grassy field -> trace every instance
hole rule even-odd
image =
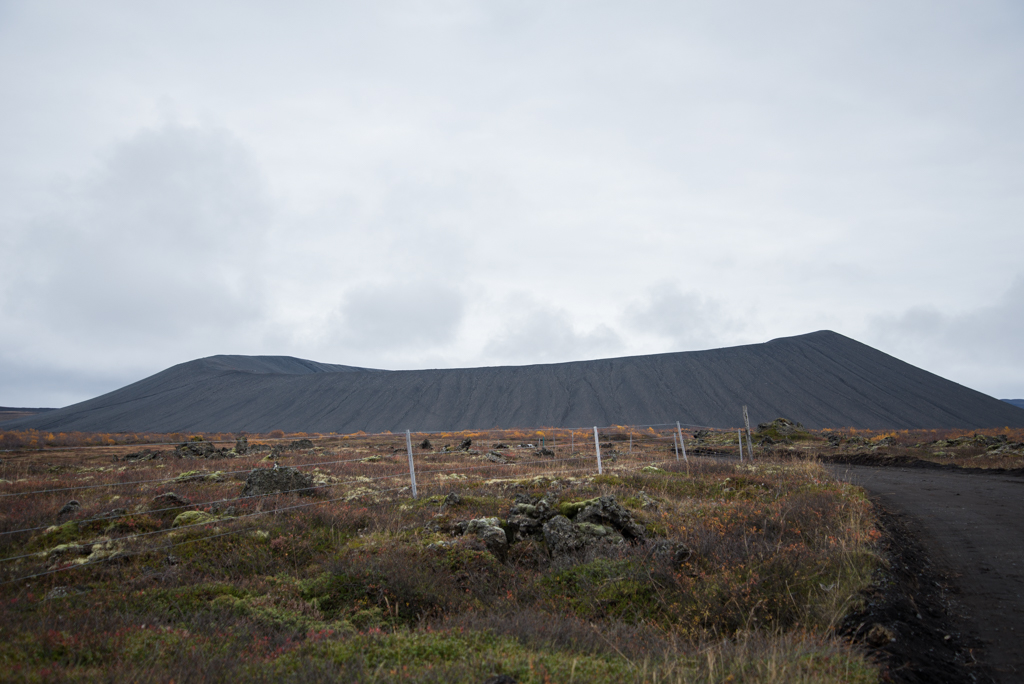
[[[871,508],[862,491],[833,479],[813,460],[788,453],[747,462],[700,453],[735,449],[735,433],[706,434],[687,461],[677,459],[667,434],[616,432],[603,445],[603,474],[597,474],[595,455],[580,432],[573,446],[535,433],[469,433],[417,438],[417,499],[411,495],[404,435],[332,437],[254,446],[248,453],[217,451],[208,458],[186,457],[171,447],[70,448],[5,455],[0,470],[0,660],[6,681],[348,681],[481,682],[504,675],[516,682],[875,682],[880,674],[861,649],[836,636],[833,630],[857,603],[880,563]],[[308,491],[242,497],[248,471],[277,464],[312,475]],[[571,549],[529,526],[553,516],[577,535]],[[614,509],[615,523],[593,512]],[[78,509],[58,515],[72,498]]]
[[[756,440],[758,453],[763,456],[785,457],[789,456],[870,463],[881,465],[907,463],[921,461],[962,468],[1001,469],[1024,469],[1024,429],[1009,427],[978,430],[949,429],[939,430],[864,430],[848,429],[809,431],[789,426],[780,434],[778,428],[779,420],[766,430],[762,430]]]

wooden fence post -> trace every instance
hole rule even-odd
[[[597,460],[598,472],[600,475],[602,472],[602,467],[600,447],[599,441],[598,428],[594,426],[595,447]]]
[[[748,451],[748,455],[752,461],[753,459],[753,455],[750,424],[747,406],[743,404],[743,414],[746,431]]]
[[[688,458],[685,449],[685,445],[681,431],[681,427],[679,421],[677,421],[677,429],[680,446],[681,447],[684,461],[688,464]]]
[[[406,436],[408,459],[412,492],[413,498],[417,498],[417,486],[414,465],[412,445],[411,438],[411,434],[409,430],[406,431]]]

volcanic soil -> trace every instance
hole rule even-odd
[[[991,676],[1003,683],[1024,681],[1024,649],[1020,648],[1024,630],[1024,479],[1019,474],[968,472],[918,468],[884,468],[837,464],[830,466],[836,476],[866,488],[883,510],[886,526],[901,548],[894,548],[889,555],[896,586],[890,589],[896,596],[879,597],[886,614],[872,615],[870,606],[862,621],[888,621],[896,639],[887,649],[891,661],[906,658],[913,669],[930,666],[937,677],[942,670],[954,677],[967,675],[966,680],[985,681]],[[948,677],[926,678],[920,681],[946,681]]]

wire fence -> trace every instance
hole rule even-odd
[[[418,499],[417,477],[431,490],[453,486],[453,478],[469,473],[507,475],[521,469],[535,476],[587,472],[601,475],[608,460],[618,463],[632,458],[650,464],[678,461],[689,464],[690,455],[734,455],[744,458],[743,434],[706,426],[688,425],[690,454],[682,423],[528,430],[484,430],[461,433],[449,431],[407,431],[403,434],[385,433],[325,437],[319,440],[337,450],[373,451],[369,456],[295,462],[285,467],[312,472],[322,480],[267,493],[245,494],[157,507],[136,506],[133,514],[124,509],[69,519],[80,527],[135,515],[154,515],[184,510],[224,509],[228,504],[257,504],[257,510],[158,529],[121,535],[109,540],[120,548],[134,541],[230,524],[233,529],[163,545],[116,552],[119,559],[247,531],[247,521],[265,515],[358,499],[367,492],[353,492],[349,488],[370,488],[374,497],[406,491]],[[152,486],[175,484],[185,486],[203,482],[208,475],[249,479],[257,471],[279,469],[276,462],[228,471],[190,471],[172,476],[99,483],[85,483],[10,492],[18,482],[0,481],[0,496],[9,508],[12,501],[77,492],[101,494],[106,488],[137,486],[139,494],[152,495]],[[0,580],[0,584],[9,584],[110,561],[110,557],[80,562]],[[0,529],[0,540],[55,529],[53,524],[16,525],[16,517],[7,516],[0,524],[11,523],[10,529]],[[317,494],[341,488],[345,494],[281,507],[279,497],[296,494]],[[0,569],[16,561],[47,558],[50,550],[17,553],[0,558]],[[437,468],[430,464],[440,458],[483,459],[487,463],[463,463]],[[473,449],[468,433],[492,443],[488,450]],[[377,475],[345,473],[354,468],[379,470]],[[445,444],[437,448],[429,438],[455,440],[459,444]],[[263,509],[264,502],[273,499],[274,508]],[[397,455],[404,451],[409,469]],[[748,434],[747,458],[753,456]],[[393,486],[377,486],[395,480]],[[285,453],[275,454],[284,461]]]

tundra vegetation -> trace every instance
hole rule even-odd
[[[179,446],[54,447],[3,454],[0,470],[0,657],[5,679],[16,681],[201,681],[530,682],[875,682],[881,673],[865,648],[836,631],[884,564],[877,551],[879,533],[863,490],[832,479],[810,450],[836,451],[828,436],[777,423],[755,435],[755,461],[735,459],[736,432],[686,432],[689,461],[676,457],[669,431],[617,429],[602,434],[603,473],[597,474],[592,435],[554,431],[447,433],[416,436],[418,498],[411,497],[405,435],[281,435],[275,442],[249,435],[215,443],[202,435],[179,435]]]

